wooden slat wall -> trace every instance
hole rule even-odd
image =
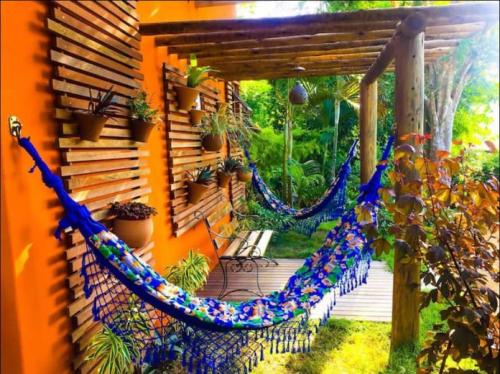
[[[230,181],[230,198],[235,210],[239,210],[246,197],[245,183],[237,181],[238,180],[235,174]],[[226,82],[226,101],[233,112],[238,115],[245,115],[244,108],[241,102],[237,101],[233,93],[239,94],[239,82],[234,81],[232,82]],[[228,141],[228,149],[231,157],[246,161],[242,150],[238,144],[232,141]]]
[[[171,66],[164,64],[164,85],[166,102],[165,106],[167,114],[167,126],[169,178],[171,216],[173,227],[173,232],[176,237],[180,236],[196,225],[200,221],[195,216],[196,211],[207,213],[223,198],[223,190],[217,186],[216,182],[212,183],[209,190],[201,201],[194,205],[188,203],[187,198],[188,193],[186,183],[187,177],[185,172],[207,165],[211,165],[213,170],[216,170],[217,163],[223,156],[221,152],[207,152],[202,148],[200,130],[191,124],[188,111],[178,109],[175,87],[177,85],[185,85],[186,81],[182,72]],[[214,113],[217,109],[218,97],[218,91],[207,85],[202,85],[200,89],[201,93],[201,105],[206,114]]]
[[[149,152],[141,149],[141,144],[131,140],[126,102],[141,85],[143,77],[139,70],[142,58],[140,51],[140,35],[138,31],[138,19],[134,1],[56,1],[51,2],[51,15],[47,22],[47,27],[54,34],[50,54],[53,67],[52,87],[56,97],[56,118],[61,130],[58,142],[62,155],[61,174],[69,191],[74,199],[88,207],[94,217],[109,225],[110,219],[108,209],[110,202],[133,200],[147,202],[151,189],[147,177],[150,171],[147,160]],[[92,320],[92,298],[86,299],[83,293],[83,280],[79,273],[82,263],[82,255],[86,249],[82,237],[78,231],[68,235],[67,257],[69,270],[68,284],[73,299],[68,308],[69,314],[75,323],[71,338],[75,346],[74,372],[88,373],[95,370],[95,363],[84,361],[85,349],[94,333],[100,329],[100,325]],[[117,104],[123,113],[108,121],[99,142],[79,141],[77,125],[73,122],[71,112],[75,109],[87,109],[90,87],[95,98],[98,90],[107,90],[112,84],[116,93]],[[151,261],[153,242],[135,251],[146,261]]]

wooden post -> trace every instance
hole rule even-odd
[[[360,88],[360,154],[361,176],[361,183],[367,183],[375,169],[377,160],[377,80],[369,84],[362,82]]]
[[[395,54],[396,81],[395,102],[396,128],[397,145],[411,141],[402,141],[400,137],[409,133],[423,134],[424,108],[424,32],[422,31],[417,34],[408,32],[399,35]],[[405,264],[401,262],[403,254],[400,250],[395,249],[392,320],[391,350],[405,344],[417,344],[419,334],[420,270],[420,261]]]

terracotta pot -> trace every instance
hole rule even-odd
[[[202,140],[202,145],[205,150],[210,151],[218,151],[222,148],[224,140],[224,137],[221,135],[214,135],[208,134],[210,135],[205,135]]]
[[[198,203],[203,197],[205,193],[209,188],[208,186],[201,184],[188,181],[188,199],[189,203],[194,204]]]
[[[187,110],[191,109],[195,102],[195,101],[199,94],[198,90],[193,88],[182,86],[176,86],[175,88],[177,95],[178,109],[183,110]]]
[[[149,137],[152,130],[155,126],[155,124],[150,122],[146,122],[142,120],[136,119],[135,119],[131,121],[132,127],[131,126],[132,132],[132,136],[135,141],[142,142],[147,142]]]
[[[79,132],[81,140],[87,140],[95,142],[99,140],[100,135],[108,118],[103,116],[98,116],[90,113],[82,112],[74,112],[73,115],[79,127]]]
[[[223,188],[227,188],[231,179],[232,175],[231,173],[223,172],[219,172],[221,171],[217,172],[218,183],[219,187]]]
[[[251,172],[253,171],[243,171],[239,170],[237,174],[238,178],[239,181],[243,182],[247,182],[251,181],[253,173]]]
[[[132,220],[120,219],[116,218],[113,223],[113,232],[121,239],[131,248],[139,248],[143,247],[148,244],[151,239],[153,232],[154,227],[152,217],[142,220]]]
[[[204,114],[204,110],[192,109],[190,111],[191,120],[191,124],[194,125],[199,125]]]

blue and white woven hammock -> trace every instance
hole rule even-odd
[[[309,350],[311,331],[308,321],[310,308],[322,301],[328,303],[325,321],[335,303],[337,292],[342,295],[366,281],[372,252],[352,209],[343,216],[341,222],[327,235],[323,246],[305,261],[303,265],[289,280],[283,290],[274,292],[266,296],[239,303],[227,302],[213,298],[201,298],[190,294],[165,280],[102,224],[94,220],[87,208],[76,203],[65,191],[61,179],[50,171],[28,138],[21,138],[18,133],[18,142],[32,157],[46,185],[54,190],[66,212],[56,231],[57,238],[65,228],[79,229],[88,244],[84,255],[81,274],[84,278],[85,296],[93,298],[92,310],[95,320],[99,320],[128,343],[133,342],[138,355],[132,357],[137,364],[147,363],[153,365],[178,357],[190,373],[246,373],[252,370],[264,356],[264,348],[268,346],[271,352],[304,352]],[[376,217],[378,190],[382,173],[386,166],[384,162],[379,164],[370,182],[362,187],[358,203],[370,207],[374,221]],[[383,158],[387,158],[393,139],[387,144]]]

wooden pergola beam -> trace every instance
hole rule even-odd
[[[357,23],[345,25],[340,24],[324,25],[302,25],[293,30],[293,32],[276,31],[272,29],[264,31],[258,31],[252,30],[229,32],[218,32],[194,34],[181,34],[163,35],[155,38],[157,45],[173,46],[180,45],[200,45],[225,42],[229,40],[233,42],[253,40],[257,40],[277,38],[308,35],[311,36],[317,34],[328,34],[332,36],[339,33],[353,33],[362,39],[364,34],[369,31],[384,31],[392,33],[397,24],[394,20],[374,23]],[[434,26],[429,26],[429,33],[434,34],[443,34],[457,32],[473,32],[482,29],[485,21],[460,24],[453,24],[449,25],[438,23],[434,20]]]
[[[167,22],[155,23],[144,23],[139,26],[142,35],[182,34],[197,33],[208,33],[218,31],[264,30],[268,29],[279,30],[292,30],[303,25],[311,24],[324,25],[343,22],[356,22],[397,21],[403,20],[415,11],[421,12],[424,17],[429,18],[433,17],[440,18],[459,19],[465,15],[469,14],[489,16],[498,14],[498,2],[473,2],[475,3],[436,7],[404,7],[384,9],[364,10],[352,12],[300,16],[258,19],[235,19],[200,21]]]
[[[359,111],[360,131],[359,137],[360,139],[360,157],[361,183],[367,183],[375,170],[377,159],[377,102],[378,86],[377,81],[370,83],[360,83],[360,109]]]
[[[426,26],[426,21],[425,16],[421,13],[415,13],[410,15],[402,22],[398,26],[392,38],[391,39],[380,53],[377,59],[375,60],[363,79],[363,83],[368,84],[373,83],[377,78],[393,60],[395,56],[395,49],[398,44],[398,40],[401,35],[407,38],[413,37],[424,31]]]

